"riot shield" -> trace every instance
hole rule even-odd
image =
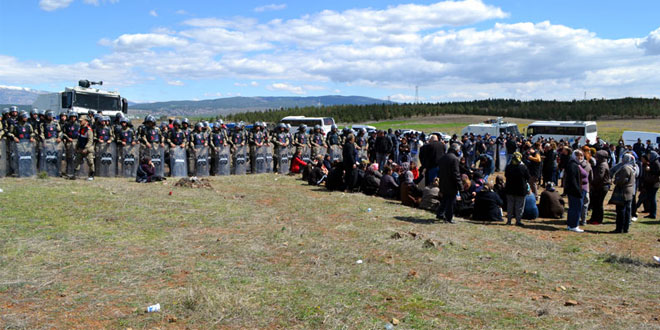
[[[139,163],[138,156],[139,158],[139,145],[128,145],[121,147],[119,154],[118,161],[119,171],[119,175],[123,177],[132,178],[136,177],[136,174]]]
[[[39,163],[40,167],[40,171],[45,172],[52,177],[56,177],[60,176],[61,155],[61,151],[60,144],[53,139],[43,142]]]
[[[159,145],[155,144],[150,148],[146,149],[146,154],[150,157],[152,162],[154,166],[154,175],[160,176],[164,176],[164,148]]]
[[[242,175],[246,174],[247,166],[247,157],[246,146],[238,146],[235,151],[234,154],[233,174],[238,175]]]
[[[97,147],[95,155],[95,175],[102,177],[114,177],[116,174],[116,155],[117,155],[115,143],[100,143]]]
[[[260,146],[262,147],[257,147],[253,150],[255,150],[255,154],[254,157],[253,155],[255,172],[256,174],[267,173],[266,160],[266,155],[268,152],[268,148],[265,146]],[[271,158],[272,160],[272,155]]]
[[[334,161],[340,161],[340,163],[343,159],[342,153],[342,149],[340,146],[336,145],[332,145],[330,148],[329,153],[331,162],[334,163]]]
[[[8,154],[7,141],[3,139],[0,139],[0,177],[4,177],[7,175],[9,167],[8,158]]]
[[[226,146],[219,146],[215,151],[213,159],[215,163],[214,170],[215,170],[214,175],[230,175],[231,164],[230,159],[231,161],[230,147]]]
[[[76,175],[82,177],[89,175],[89,168],[87,163],[84,159],[82,162],[80,168],[76,173],[75,169],[76,165],[75,163],[76,153],[76,142],[75,141],[66,144],[65,150],[66,164],[66,174],[70,176]]]
[[[313,147],[312,151],[312,157],[314,157],[314,158],[320,155],[323,157],[325,157],[326,151],[326,147]]]
[[[276,153],[277,151],[278,161],[278,173],[283,174],[288,174],[290,165],[289,164],[289,155],[288,148],[284,147],[278,147]]]
[[[360,149],[362,150],[358,150],[357,155],[357,159],[360,163],[364,160],[368,160],[368,154],[366,149]]]
[[[506,166],[507,152],[506,147],[502,145],[498,145],[498,156],[497,165],[498,171],[505,171]]]
[[[273,147],[269,145],[270,146],[263,147],[266,148],[265,157],[265,161],[266,173],[272,173],[273,169]]]
[[[170,176],[175,177],[186,177],[188,174],[187,161],[187,157],[186,148],[178,146],[170,149]]]
[[[15,143],[14,146],[15,150],[14,155],[15,159],[14,164],[16,164],[16,172],[19,177],[30,177],[36,175],[37,170],[37,166],[36,151],[33,143],[28,141],[29,142],[23,142]]]
[[[301,157],[304,162],[306,163],[310,163],[311,159],[311,150],[309,146],[303,146],[302,149],[302,153]]]
[[[196,146],[195,149],[195,176],[202,177],[209,176],[210,171],[209,156],[209,152],[208,147],[204,146]]]

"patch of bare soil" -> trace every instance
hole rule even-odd
[[[209,180],[204,178],[191,177],[189,178],[183,178],[178,181],[175,183],[175,187],[180,187],[200,189],[202,188],[209,189],[213,189],[211,185]]]

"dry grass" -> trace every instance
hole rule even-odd
[[[191,328],[380,328],[393,317],[400,319],[402,328],[660,328],[660,268],[652,264],[651,255],[660,253],[658,221],[635,222],[629,236],[602,234],[614,228],[611,212],[605,226],[587,226],[594,232],[578,235],[565,231],[563,221],[540,220],[525,228],[463,221],[455,226],[432,223],[433,215],[378,198],[356,194],[330,193],[320,188],[307,186],[289,176],[256,175],[209,178],[214,190],[171,187],[173,183],[136,184],[124,179],[98,179],[92,182],[59,180],[0,179],[0,215],[0,326],[10,329]],[[161,303],[162,312],[146,314],[142,310],[153,303]],[[391,238],[394,232],[411,233],[399,239]],[[578,306],[563,306],[567,299],[577,300]],[[437,243],[436,248],[424,243],[428,238]]]

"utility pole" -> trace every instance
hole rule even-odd
[[[418,104],[419,102],[418,86],[417,84],[415,87],[415,103]]]

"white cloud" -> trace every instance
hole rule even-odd
[[[150,10],[149,13],[150,16],[157,17],[158,15],[159,14],[155,11],[157,10]]]
[[[42,10],[48,11],[52,11],[68,7],[72,2],[74,0],[40,0],[39,5]]]
[[[640,43],[640,47],[645,50],[647,55],[660,55],[660,28],[653,31]]]
[[[186,15],[189,13],[185,10],[180,9],[180,10],[175,11],[175,14],[180,15]]]
[[[52,11],[69,7],[73,0],[40,0],[39,5],[42,10],[48,11]],[[90,5],[99,6],[101,0],[83,0],[83,3]],[[103,3],[108,2],[112,4],[119,2],[119,0],[102,0]]]
[[[494,97],[571,99],[585,90],[595,97],[658,95],[657,86],[660,80],[660,28],[644,38],[605,39],[591,31],[545,22],[494,23],[488,28],[483,22],[509,16],[501,9],[478,0],[440,2],[426,5],[411,4],[391,6],[383,9],[359,8],[340,11],[325,10],[291,19],[275,19],[264,23],[253,17],[214,18],[210,17],[184,20],[181,24],[101,39],[98,44],[110,47],[110,53],[87,63],[56,64],[28,62],[0,55],[0,81],[13,84],[40,79],[52,81],[80,75],[77,70],[102,76],[106,67],[110,78],[125,76],[124,85],[154,77],[167,81],[186,81],[190,79],[230,79],[238,81],[239,87],[259,87],[258,81],[277,81],[263,86],[272,91],[283,91],[299,94],[321,89],[323,84],[330,83],[379,89],[386,88],[402,100],[409,99],[411,86],[420,85],[426,94],[442,100]],[[479,30],[471,25],[481,22]]]
[[[267,87],[268,90],[275,91],[284,91],[299,95],[305,94],[305,92],[302,87],[298,86],[294,86],[286,83],[273,83]]]
[[[123,34],[113,41],[109,41],[106,39],[102,39],[100,43],[107,46],[112,46],[121,51],[131,52],[144,50],[156,47],[182,47],[188,45],[188,40],[164,34],[148,33],[146,34]]]
[[[173,81],[167,81],[168,86],[169,85],[176,86],[182,86],[186,85],[181,81],[179,80],[175,80]]]
[[[267,5],[254,8],[255,13],[256,12],[275,11],[281,10],[285,9],[287,5],[285,4],[271,4]]]

